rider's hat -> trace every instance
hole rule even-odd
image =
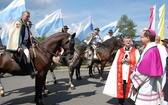
[[[108,33],[113,33],[112,29],[111,31],[110,29]]]
[[[69,29],[69,27],[65,25],[65,26],[62,27],[65,29]]]
[[[101,30],[98,28],[93,29],[99,31]]]
[[[168,44],[168,39],[165,39],[160,41],[164,42],[167,42]]]

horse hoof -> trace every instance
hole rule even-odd
[[[50,93],[49,90],[45,89],[44,91],[43,89],[43,94],[49,94]]]
[[[57,81],[55,79],[54,84],[57,84]]]
[[[3,98],[5,95],[3,90],[1,90],[0,93],[0,94]]]
[[[90,77],[94,77],[94,75],[92,74],[90,74]]]
[[[43,94],[43,97],[48,97],[48,94]]]
[[[34,102],[35,100],[36,105],[45,105],[47,104],[44,104],[42,100],[40,99],[41,100],[36,100],[35,98]]]
[[[100,82],[104,82],[104,78],[103,80],[101,77]]]
[[[76,80],[82,80],[82,78],[81,77],[77,77]]]
[[[75,87],[71,87],[71,90],[75,90]]]

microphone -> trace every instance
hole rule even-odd
[[[125,57],[126,58],[129,56],[126,54]]]

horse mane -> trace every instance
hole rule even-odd
[[[45,40],[41,41],[42,43],[48,41],[49,40],[50,41],[54,39],[55,40],[56,38],[56,41],[62,39],[63,38],[67,38],[71,35],[69,33],[57,32],[59,33],[55,33],[47,37]]]
[[[116,43],[117,41],[116,42],[116,37],[112,37],[108,39],[102,43],[102,45],[107,46],[111,45],[111,43]]]
[[[85,51],[88,45],[85,43],[81,43],[76,45],[75,43],[76,47],[75,45],[75,50],[79,55]]]

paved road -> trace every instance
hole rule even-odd
[[[111,103],[115,102],[117,100],[115,100],[110,97],[103,94],[102,93],[105,83],[101,83],[97,74],[97,72],[93,78],[89,78],[87,70],[82,70],[81,73],[83,79],[79,81],[75,80],[74,81],[75,86],[76,84],[76,89],[74,90],[69,89],[68,80],[68,74],[67,70],[61,71],[57,70],[53,71],[55,72],[58,82],[57,84],[53,84],[52,78],[50,73],[48,73],[47,77],[49,81],[47,85],[47,87],[50,91],[51,92],[48,97],[43,98],[46,105],[116,105]],[[0,105],[35,105],[34,101],[33,103],[34,97],[34,78],[33,80],[28,76],[10,76],[8,77],[2,78],[2,82],[5,88],[6,93],[4,97],[0,97]],[[108,73],[107,69],[107,67],[104,73],[106,79]],[[75,79],[75,74],[74,77]]]

